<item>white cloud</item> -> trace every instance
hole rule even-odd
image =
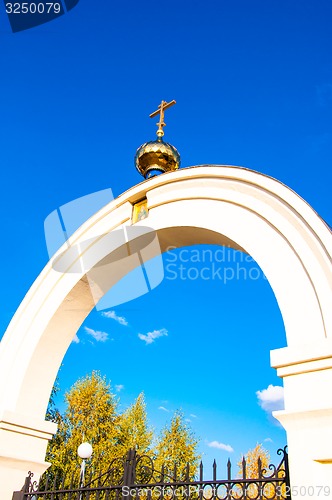
[[[190,417],[194,418],[198,418],[197,415],[193,414],[190,414]]]
[[[107,339],[108,341],[108,333],[106,332],[101,331],[97,331],[87,327],[84,327],[86,332],[91,336],[98,342],[105,342]]]
[[[167,412],[171,411],[169,410],[163,406],[159,406],[158,409],[166,412]]]
[[[156,339],[162,337],[162,336],[166,336],[168,335],[168,331],[164,328],[159,330],[154,330],[153,332],[149,332],[146,334],[138,334],[138,336],[141,340],[145,341],[146,345],[153,343]]]
[[[105,311],[101,313],[102,315],[102,316],[113,319],[119,323],[120,324],[126,326],[128,325],[128,323],[126,319],[124,317],[118,316],[114,310],[110,310],[112,311]]]
[[[265,442],[271,442],[272,444],[273,440],[272,439],[268,437],[269,438],[265,438],[264,441]]]
[[[209,442],[208,445],[209,447],[218,449],[230,452],[234,452],[234,449],[229,445],[219,442],[215,440],[216,441]]]
[[[73,343],[78,343],[76,344],[80,343],[80,339],[78,337],[76,333],[72,340]]]
[[[186,418],[185,421],[189,423],[193,421],[192,420],[188,418]]]
[[[124,389],[124,385],[120,384],[116,385],[115,384],[115,389],[118,393],[119,392]]]
[[[258,403],[262,409],[269,413],[276,410],[280,410],[284,408],[284,388],[281,386],[275,386],[271,384],[267,388],[261,391],[257,391],[256,394],[258,399]]]

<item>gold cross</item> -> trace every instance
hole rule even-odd
[[[173,100],[168,103],[166,101],[162,101],[157,110],[151,114],[149,115],[151,119],[155,116],[160,115],[159,121],[157,124],[158,127],[157,134],[158,137],[162,137],[164,135],[163,128],[166,125],[164,121],[164,111],[175,104],[176,104],[176,100]]]

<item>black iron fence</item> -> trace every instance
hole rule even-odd
[[[39,482],[34,481],[33,474],[29,472],[22,490],[13,494],[13,500],[233,500],[279,500],[290,499],[290,486],[287,447],[276,452],[282,457],[278,466],[271,465],[266,469],[262,467],[262,461],[258,459],[251,477],[247,475],[248,465],[245,459],[242,460],[240,477],[233,477],[231,463],[228,459],[226,470],[227,479],[217,479],[218,474],[216,461],[212,467],[212,479],[204,479],[205,471],[201,462],[197,475],[192,475],[189,464],[184,470],[178,470],[176,466],[170,470],[163,466],[160,470],[156,470],[153,460],[147,455],[141,456],[137,454],[135,450],[130,450],[125,457],[114,459],[106,471],[94,477],[90,476],[86,477],[84,485],[80,484],[79,476],[61,477],[48,474],[43,475]]]

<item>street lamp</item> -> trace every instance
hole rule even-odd
[[[78,447],[77,451],[78,455],[82,460],[81,468],[80,473],[80,488],[84,488],[85,467],[86,460],[90,458],[92,455],[93,451],[92,447],[90,443],[84,442]]]

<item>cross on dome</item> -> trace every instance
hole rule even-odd
[[[159,114],[159,122],[157,123],[158,129],[156,133],[158,137],[162,137],[164,135],[163,128],[166,124],[164,121],[164,111],[175,104],[176,104],[176,100],[173,100],[168,103],[167,102],[162,100],[160,105],[159,105],[157,110],[149,115],[151,119]]]
[[[139,173],[146,179],[163,173],[177,170],[180,166],[180,156],[176,148],[172,145],[163,141],[164,132],[162,127],[165,127],[164,114],[165,110],[177,103],[175,100],[168,102],[162,100],[157,110],[149,115],[152,118],[159,115],[158,129],[156,133],[158,137],[156,140],[147,142],[142,145],[137,149],[135,157],[135,165]]]

